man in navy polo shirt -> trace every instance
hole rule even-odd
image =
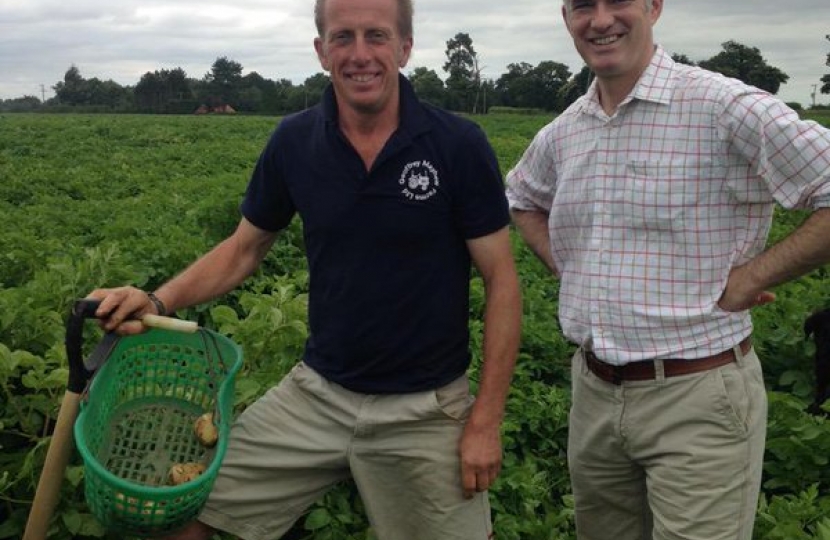
[[[102,300],[99,312],[107,329],[129,334],[142,330],[129,316],[170,311],[210,300],[240,285],[257,267],[294,214],[300,214],[310,272],[309,335],[303,359],[283,381],[245,411],[233,426],[228,451],[210,498],[199,519],[174,538],[207,539],[217,529],[251,540],[281,537],[312,503],[342,479],[354,478],[376,535],[382,540],[485,540],[493,535],[487,493],[501,467],[500,425],[518,347],[521,311],[519,289],[508,237],[509,214],[497,161],[481,130],[473,123],[419,102],[407,80],[398,73],[407,63],[413,43],[411,0],[317,0],[314,13],[319,35],[314,42],[318,58],[332,79],[320,105],[283,119],[261,154],[241,206],[243,217],[236,232],[150,296],[136,288],[100,289],[89,295]],[[471,263],[476,265],[485,285],[486,303],[482,367],[477,400],[471,397],[466,372],[470,362],[468,319]]]

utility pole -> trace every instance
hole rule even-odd
[[[811,97],[812,99],[812,108],[815,108],[816,104],[816,94],[817,84],[813,84],[812,87]]]
[[[45,103],[45,89],[43,84],[40,84],[41,93],[42,97],[42,103]]]

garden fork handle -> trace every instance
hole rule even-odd
[[[52,437],[48,449],[43,469],[40,476],[33,502],[24,533],[23,540],[45,540],[53,513],[57,504],[63,479],[74,445],[73,426],[79,410],[81,395],[68,389],[64,395]]]
[[[34,497],[24,534],[23,540],[45,540],[54,511],[57,504],[66,468],[71,457],[74,444],[74,424],[79,411],[81,396],[92,373],[84,367],[81,344],[84,320],[94,317],[94,305],[80,300],[73,303],[66,325],[65,344],[69,367],[69,377],[67,387],[58,414]]]

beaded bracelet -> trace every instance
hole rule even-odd
[[[163,302],[152,292],[146,292],[149,299],[154,305],[157,311],[158,315],[165,316],[167,312],[166,308]]]

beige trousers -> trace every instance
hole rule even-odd
[[[232,428],[229,447],[213,490],[199,521],[247,540],[273,540],[281,537],[304,512],[336,483],[353,477],[378,540],[487,540],[492,530],[487,492],[468,500],[462,497],[458,443],[473,400],[466,375],[435,391],[389,395],[370,395],[355,393],[328,381],[302,362],[279,384],[243,412]]]
[[[624,382],[618,386],[603,381],[587,370],[581,349],[573,357],[573,402],[570,416],[568,457],[576,510],[577,538],[584,540],[751,540],[760,486],[766,428],[767,401],[760,363],[753,349],[744,356],[736,346],[737,362],[705,372],[670,378],[661,377],[659,365],[657,380]]]

